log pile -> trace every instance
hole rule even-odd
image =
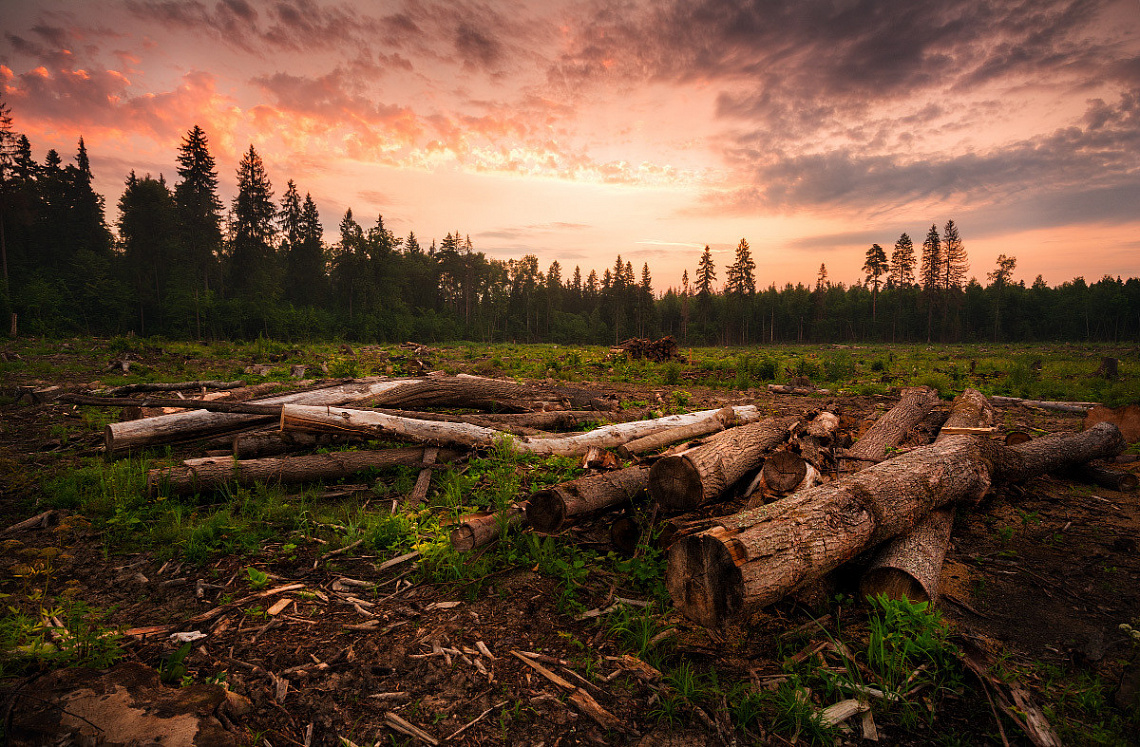
[[[629,338],[611,349],[611,353],[617,355],[625,355],[634,360],[647,360],[661,363],[670,361],[680,357],[677,343],[671,335],[654,341],[644,338]]]

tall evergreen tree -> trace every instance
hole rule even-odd
[[[296,227],[295,241],[290,242],[286,263],[285,291],[288,300],[298,306],[315,306],[324,302],[327,282],[323,241],[323,231],[316,205],[308,192],[300,207]]]
[[[175,186],[174,197],[180,228],[180,239],[183,251],[187,254],[194,271],[196,285],[204,291],[210,291],[212,277],[217,281],[218,261],[222,246],[222,203],[217,193],[218,179],[215,161],[209,150],[208,138],[200,126],[195,125],[182,140],[177,156],[179,181]]]
[[[888,262],[885,252],[881,246],[875,242],[867,252],[863,268],[866,282],[872,286],[872,321],[877,320],[877,299],[883,276],[888,273]]]
[[[275,235],[274,219],[277,211],[273,201],[272,185],[266,173],[262,159],[251,144],[238,166],[238,192],[233,202],[233,234],[229,261],[231,286],[237,294],[260,303],[270,301],[278,295],[276,256],[273,246]]]
[[[952,219],[946,223],[942,240],[942,250],[940,258],[940,286],[947,291],[961,288],[965,282],[969,266],[966,252],[955,223]]]
[[[742,238],[736,249],[735,261],[729,268],[727,274],[727,285],[726,289],[729,293],[741,296],[755,294],[755,263],[752,258],[750,248],[746,239]]]
[[[15,180],[14,171],[17,148],[16,136],[13,127],[13,122],[8,105],[0,97],[0,267],[2,267],[2,294],[5,307],[10,294],[6,226],[8,215],[9,195],[13,190]]]
[[[923,244],[921,274],[921,284],[927,308],[927,342],[931,342],[933,323],[933,311],[936,297],[941,286],[940,282],[942,262],[941,257],[941,249],[942,243],[936,224],[932,224]]]
[[[132,170],[118,204],[120,215],[118,225],[125,273],[132,286],[136,301],[138,316],[138,330],[141,335],[153,334],[161,330],[161,318],[167,293],[172,282],[172,273],[176,273],[178,228],[173,196],[164,181],[153,179],[149,174],[140,180]]]
[[[1017,262],[1016,258],[1002,254],[997,257],[995,269],[986,275],[991,284],[991,289],[994,299],[994,341],[1000,341],[1001,335],[1001,312],[1003,299],[1007,287],[1012,280],[1012,274]]]
[[[696,287],[698,297],[708,297],[714,292],[713,287],[716,277],[715,265],[711,253],[710,247],[706,245],[700,258],[698,265],[696,277]]]
[[[913,285],[915,281],[914,271],[916,264],[913,243],[908,234],[904,232],[895,243],[890,262],[890,276],[888,280],[888,285],[895,288],[905,288]]]

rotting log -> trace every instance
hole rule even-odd
[[[636,438],[715,417],[719,411],[709,410],[654,419],[604,425],[590,431],[556,436],[515,437],[496,429],[465,423],[448,423],[396,417],[373,411],[331,407],[317,407],[289,404],[282,409],[281,426],[282,430],[303,430],[332,433],[354,433],[370,437],[395,437],[438,445],[454,445],[485,448],[499,441],[507,443],[517,452],[544,455],[583,456],[591,447],[614,448]],[[756,406],[739,406],[734,408],[737,419],[748,423],[759,418]]]
[[[586,517],[615,507],[625,502],[631,501],[645,490],[649,469],[645,467],[631,467],[625,469],[584,477],[537,491],[532,493],[526,505],[526,519],[534,530],[544,533],[558,533]]]
[[[420,466],[424,463],[424,448],[409,448],[368,451],[346,451],[288,457],[242,460],[225,457],[210,457],[187,460],[180,465],[149,470],[147,477],[147,491],[152,497],[165,490],[173,495],[212,491],[224,484],[232,483],[243,486],[251,486],[258,483],[286,484],[320,480],[332,480],[345,478],[366,469],[401,465]],[[437,460],[442,461],[453,460],[457,455],[453,452],[439,453]]]
[[[936,602],[943,563],[948,547],[955,514],[953,505],[935,509],[917,524],[914,529],[886,542],[876,552],[860,581],[860,595],[866,597],[884,594],[893,599],[905,598],[917,602]],[[973,389],[968,389],[954,400],[949,415],[935,443],[945,444],[957,439],[968,439],[972,436],[962,434],[961,430],[986,429],[993,424],[994,410],[984,395]]]
[[[793,429],[803,421],[795,416],[767,418],[754,423],[729,429],[719,433],[704,444],[681,454],[660,459],[652,466],[649,478],[649,494],[658,505],[671,510],[688,510],[712,501],[717,498],[748,473],[761,467],[766,452],[786,440]]]
[[[525,521],[525,506],[516,504],[501,512],[474,514],[460,519],[451,529],[449,537],[453,549],[460,552],[466,552],[487,544],[522,526]]]
[[[721,431],[736,424],[736,414],[732,407],[725,407],[718,411],[715,417],[685,426],[664,431],[631,441],[619,447],[618,451],[623,457],[630,458],[636,455],[650,452],[675,443],[705,436]]]
[[[109,396],[122,396],[139,392],[163,392],[205,389],[228,390],[244,387],[246,382],[239,380],[229,381],[211,380],[202,380],[168,383],[142,382],[115,387],[106,391],[105,394]]]
[[[766,606],[847,562],[864,550],[913,529],[931,510],[953,503],[980,499],[994,483],[1019,480],[1069,465],[1118,454],[1125,446],[1117,427],[1103,423],[1087,431],[1007,447],[978,438],[958,437],[914,450],[828,484],[802,491],[778,502],[717,519],[711,528],[675,541],[669,550],[666,583],[678,610],[705,626],[717,627],[746,609]]]
[[[876,463],[885,459],[890,449],[898,446],[910,431],[923,420],[939,401],[938,393],[927,387],[915,387],[904,389],[897,404],[876,420],[870,428],[847,452],[849,460],[841,460],[841,467],[846,471],[857,471],[872,463]]]
[[[1136,490],[1140,481],[1135,474],[1127,471],[1112,469],[1097,465],[1086,464],[1076,466],[1062,472],[1061,475],[1065,477],[1119,492],[1130,492]]]
[[[109,424],[105,430],[105,449],[108,454],[170,442],[203,437],[276,419],[276,415],[242,414],[196,410],[138,420]],[[313,405],[337,405],[360,400],[414,382],[419,379],[386,379],[370,378],[323,388],[285,394],[245,403],[248,406],[281,406],[287,403]]]

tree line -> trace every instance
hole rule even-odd
[[[760,287],[749,243],[742,238],[721,284],[709,246],[696,259],[694,276],[685,271],[678,286],[657,293],[648,263],[638,271],[620,255],[602,271],[565,268],[556,260],[543,270],[534,254],[506,261],[486,257],[461,230],[424,245],[414,232],[400,238],[387,228],[382,215],[362,224],[349,208],[341,218],[336,236],[325,236],[315,200],[289,179],[279,199],[257,150],[251,145],[237,168],[237,196],[226,206],[218,195],[219,176],[206,133],[196,125],[186,133],[177,151],[177,182],[130,172],[119,200],[116,233],[106,223],[104,197],[95,192],[89,158],[82,138],[71,164],[51,149],[41,164],[33,159],[29,138],[15,132],[7,109],[0,101],[0,311],[4,320],[15,314],[22,332],[45,335],[130,333],[185,338],[351,339],[364,341],[443,340],[510,341],[607,344],[631,337],[675,336],[684,344],[814,343],[848,341],[1115,340],[1140,338],[1140,279],[1103,278],[1090,284],[1080,277],[1050,288],[1040,276],[1029,286],[1011,279],[1017,259],[1001,255],[983,285],[971,276],[965,247],[954,220],[931,226],[919,249],[904,232],[889,253],[877,243],[867,250],[862,278],[850,285],[830,281],[822,264],[816,283]]]

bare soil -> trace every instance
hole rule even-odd
[[[659,715],[659,683],[639,676],[598,619],[578,620],[559,611],[557,582],[525,567],[501,572],[474,597],[464,586],[401,583],[404,566],[377,570],[384,558],[346,555],[313,571],[322,545],[302,546],[289,561],[266,545],[263,557],[221,556],[204,568],[151,554],[108,555],[97,533],[73,516],[55,527],[9,533],[0,560],[0,593],[29,593],[14,571],[23,558],[14,548],[62,547],[49,594],[69,587],[71,596],[109,613],[108,624],[130,630],[164,625],[161,633],[126,637],[127,660],[153,667],[176,648],[168,632],[200,630],[209,636],[195,643],[185,665],[199,680],[224,671],[229,689],[248,699],[248,707],[200,714],[222,725],[210,738],[240,744],[313,745],[413,743],[385,724],[385,712],[395,713],[440,740],[468,724],[454,744],[790,744],[770,730],[738,732],[725,706],[683,710],[673,721]],[[1072,681],[1095,674],[1115,689],[1134,650],[1117,626],[1140,615],[1140,497],[1045,476],[959,511],[938,606],[960,638],[981,645],[1010,673],[1055,665]],[[824,590],[774,605],[736,628],[707,631],[672,613],[669,622],[679,631],[668,659],[716,671],[721,684],[756,682],[781,671],[782,633],[826,613],[830,635],[859,637],[865,617],[841,573]],[[76,407],[22,402],[0,406],[0,528],[40,512],[42,476],[73,467],[81,456],[97,454],[101,433],[59,439],[57,425],[77,421]],[[926,744],[957,734],[957,744],[981,744],[996,739],[995,718],[982,690],[974,683],[962,695],[943,700],[930,726],[905,727],[889,718],[879,722],[881,744]],[[749,402],[783,415],[830,406],[854,432],[868,416],[893,404],[893,397],[809,397],[688,387],[691,409]],[[12,744],[44,744],[35,728],[54,708],[36,687],[43,674],[0,684],[7,705],[0,706]],[[622,729],[605,729],[566,699],[568,694],[511,653],[538,653],[538,663],[581,688],[621,722]],[[1079,431],[1081,418],[1019,407],[998,410],[1004,427],[1040,432]],[[253,593],[243,570],[254,563],[272,573],[272,588],[299,583],[305,591],[268,596],[195,624],[192,619],[224,603]],[[112,380],[104,359],[79,360],[63,351],[55,362],[76,372],[40,382],[74,389]],[[596,383],[595,388],[628,401],[667,402],[670,388]],[[591,577],[589,608],[603,605],[622,579]],[[1047,682],[1030,678],[1019,681],[1044,706],[1056,695]],[[273,618],[250,611],[288,597],[295,601]],[[141,355],[142,363],[157,371],[165,364],[160,350]],[[376,591],[336,585],[344,577],[376,584]],[[1011,745],[1031,742],[1006,720],[1005,730]],[[601,529],[581,531],[582,541],[601,540]],[[195,594],[200,577],[219,587]],[[857,718],[846,742],[860,742]],[[824,637],[803,637],[805,649]],[[195,456],[201,447],[176,447]],[[37,383],[5,381],[6,388]]]

